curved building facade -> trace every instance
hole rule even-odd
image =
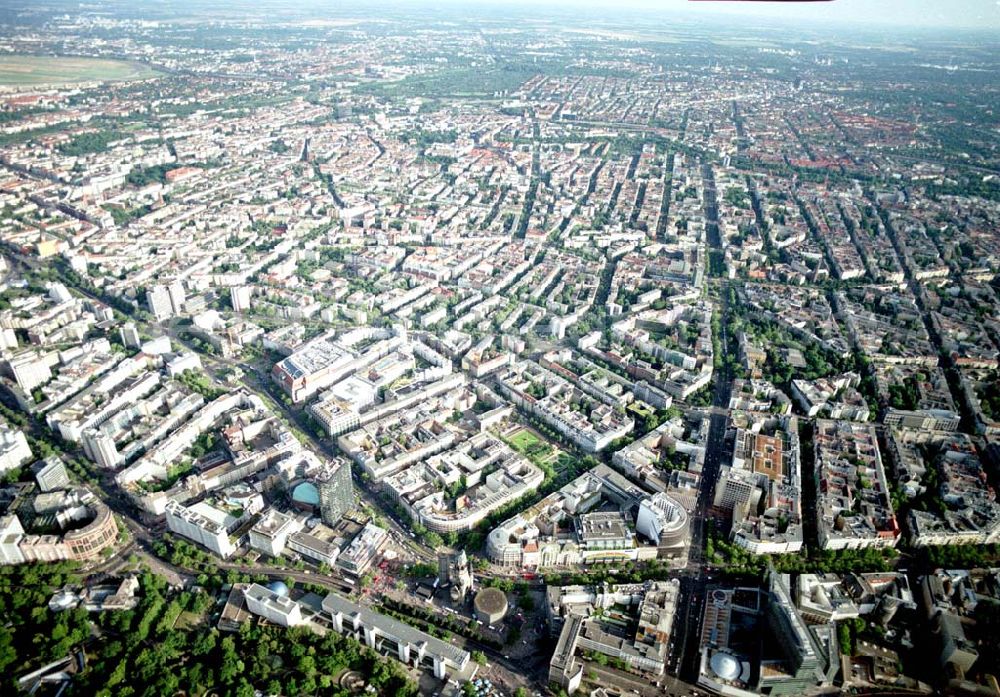
[[[89,561],[98,557],[104,549],[113,545],[117,539],[118,528],[111,510],[101,502],[93,501],[89,507],[95,514],[94,518],[84,527],[68,532],[63,539],[63,543],[68,547],[69,558],[79,561]]]
[[[18,517],[14,514],[0,518],[0,536],[4,541],[0,548],[0,565],[36,562],[47,562],[69,560],[88,562],[98,559],[104,550],[112,547],[117,542],[118,526],[110,509],[87,492],[72,492],[62,507],[84,507],[87,512],[87,523],[62,535],[27,533],[21,525]]]
[[[684,507],[673,498],[661,492],[643,500],[640,504],[636,522],[636,530],[660,548],[669,550],[685,546],[688,538],[689,517]]]

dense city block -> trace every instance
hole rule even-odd
[[[483,4],[474,10],[409,3],[80,3],[13,1],[0,10],[0,615],[0,691],[4,694],[558,696],[909,694],[1000,695],[1000,100],[996,7],[983,2],[983,31],[774,21],[713,11]]]

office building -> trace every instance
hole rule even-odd
[[[35,388],[48,382],[52,376],[51,367],[58,362],[57,354],[51,354],[54,358],[40,355],[37,351],[29,350],[10,359],[8,363],[18,385],[25,394],[30,394]]]
[[[24,529],[17,515],[13,514],[0,516],[0,566],[4,565],[19,564],[24,562],[24,557],[20,550],[19,544],[24,537]]]
[[[231,303],[234,312],[244,312],[250,309],[251,305],[252,288],[247,286],[235,286],[230,288]]]
[[[0,474],[16,468],[32,458],[32,452],[23,431],[13,429],[0,424]]]
[[[64,489],[69,487],[70,481],[67,470],[63,461],[57,456],[51,456],[35,464],[32,468],[39,487],[42,492],[50,492],[55,490]]]
[[[127,348],[139,348],[142,342],[140,335],[134,323],[130,322],[126,322],[120,330],[120,335],[123,345]]]
[[[166,504],[165,510],[167,526],[171,531],[198,543],[207,548],[222,558],[228,558],[237,550],[231,539],[229,531],[237,521],[224,512],[206,504],[197,504],[190,509],[172,500]]]
[[[289,549],[312,560],[318,564],[324,564],[331,567],[335,564],[340,554],[342,540],[334,535],[334,531],[323,525],[318,525],[309,532],[302,531],[293,533],[287,538],[287,545]]]
[[[330,334],[316,338],[295,350],[291,355],[275,364],[272,370],[272,376],[295,403],[302,402],[321,390],[337,382],[353,369],[360,368],[359,354],[346,345],[347,341],[335,340]]]
[[[118,535],[118,527],[111,510],[86,490],[75,490],[59,494],[47,494],[56,498],[54,508],[46,508],[46,513],[56,518],[74,522],[85,521],[83,525],[70,530],[63,535],[51,534],[33,534],[25,530],[16,513],[0,517],[0,565],[11,564],[70,560],[88,562],[100,558],[106,549],[114,545]]]
[[[148,289],[147,294],[147,306],[149,310],[153,315],[156,321],[162,321],[168,319],[174,315],[171,299],[171,294],[167,287],[162,285],[156,285]]]
[[[78,561],[91,561],[100,558],[104,550],[112,546],[117,539],[118,529],[113,513],[107,506],[96,500],[91,500],[87,506],[87,514],[90,520],[85,526],[68,532],[63,536],[62,541],[67,550],[67,558]]]
[[[724,467],[715,488],[714,505],[722,509],[738,511],[752,505],[756,506],[756,498],[759,498],[759,492],[751,474],[740,470],[734,471]]]
[[[272,557],[278,557],[284,552],[289,536],[299,530],[301,526],[292,517],[273,509],[265,513],[255,525],[249,531],[249,541],[251,548],[261,551]]]
[[[168,286],[167,289],[170,301],[172,311],[174,315],[182,314],[186,300],[185,291],[183,285],[180,281],[175,281]]]
[[[659,492],[648,498],[642,500],[639,507],[636,522],[636,532],[644,536],[660,548],[659,556],[674,556],[682,552],[686,546],[688,537],[688,519],[687,512],[681,504],[663,492]]]
[[[833,625],[818,625],[810,628],[793,602],[786,575],[775,573],[772,569],[769,573],[769,594],[766,611],[767,623],[775,638],[782,657],[781,666],[783,670],[762,671],[760,691],[770,695],[801,695],[809,689],[831,684],[839,667],[836,652],[836,646],[831,646]]]
[[[321,516],[325,524],[333,526],[342,516],[353,508],[354,500],[350,464],[344,461],[340,461],[331,464],[316,476],[316,485],[319,492]]]
[[[547,608],[550,630],[558,639],[550,662],[549,679],[571,694],[580,686],[585,663],[599,654],[624,663],[630,669],[650,676],[663,676],[680,592],[680,582],[675,579],[670,581],[649,581],[639,584],[580,586],[550,586],[547,590]]]
[[[892,428],[934,431],[955,431],[959,429],[960,416],[955,411],[942,409],[903,410],[891,408],[887,410],[883,420],[885,425]]]
[[[360,576],[366,573],[371,567],[388,542],[388,532],[370,521],[351,541],[338,557],[336,563],[338,567],[355,576]]]
[[[84,451],[100,466],[109,469],[114,469],[123,464],[125,460],[117,448],[114,438],[104,431],[99,429],[90,429],[84,433],[83,438]]]

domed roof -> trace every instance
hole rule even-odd
[[[731,681],[738,679],[741,673],[741,667],[739,662],[735,657],[730,654],[721,652],[715,652],[711,658],[710,663],[712,671],[720,678],[724,680]]]
[[[315,485],[310,482],[302,482],[293,490],[292,497],[293,501],[314,506],[318,506],[320,501],[319,492]]]
[[[272,582],[267,585],[267,589],[279,596],[286,597],[288,596],[289,590],[287,586],[284,582],[276,580]]]

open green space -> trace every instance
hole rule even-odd
[[[535,464],[544,468],[559,460],[560,456],[565,455],[562,451],[548,443],[532,430],[527,428],[523,428],[507,438],[508,444],[518,452],[532,460]]]
[[[509,92],[516,89],[540,72],[537,65],[525,64],[505,64],[501,67],[486,69],[479,67],[460,67],[423,75],[410,76],[394,82],[373,82],[360,86],[359,91],[401,98],[417,97],[430,98],[462,97],[469,98],[492,98],[498,93]]]
[[[79,57],[36,56],[31,55],[0,55],[0,85],[53,85],[97,81],[123,81],[151,78],[159,73],[145,65],[124,61]]]
[[[540,444],[541,440],[533,433],[527,429],[522,429],[510,437],[509,441],[512,446],[522,452],[526,451],[530,447],[536,444]]]

